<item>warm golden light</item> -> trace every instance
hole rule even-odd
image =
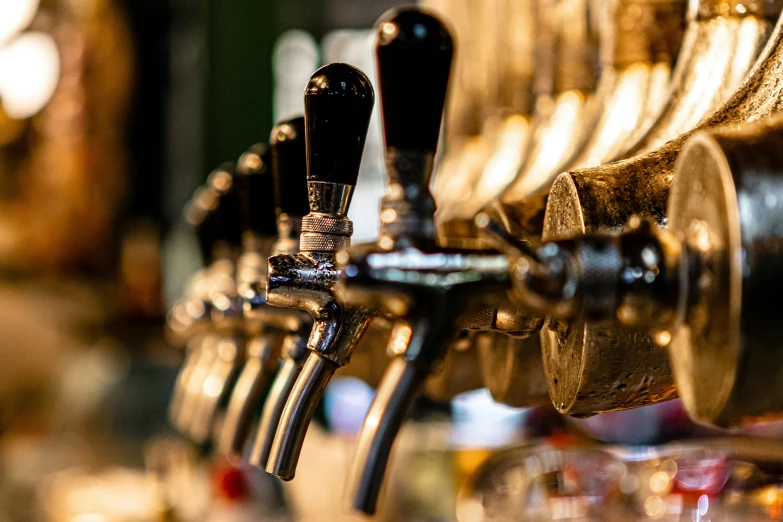
[[[53,95],[59,81],[60,71],[60,61],[59,52],[53,38],[49,34],[38,32],[29,32],[21,35],[0,50],[0,98],[3,108],[10,118],[25,119],[38,113],[49,101]]]
[[[39,0],[2,0],[0,3],[0,44],[10,39],[17,33],[29,25],[38,10],[39,4]]]

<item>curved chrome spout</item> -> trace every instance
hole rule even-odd
[[[301,450],[307,430],[327,385],[337,369],[337,364],[312,352],[308,357],[290,393],[277,426],[277,431],[271,446],[267,463],[266,471],[286,481],[293,479]]]
[[[244,362],[244,341],[231,337],[218,339],[215,360],[205,377],[195,405],[194,416],[190,426],[189,433],[196,443],[205,443],[210,436],[220,408],[226,404]]]
[[[203,338],[199,336],[189,339],[186,348],[186,357],[182,367],[179,371],[169,404],[168,415],[169,420],[176,428],[178,425],[178,420],[180,416],[190,380],[195,372],[200,360]]]
[[[346,508],[371,515],[375,513],[379,495],[392,447],[400,428],[428,375],[428,371],[399,357],[392,362],[385,373],[359,434],[356,453],[348,476],[345,492]]]
[[[284,359],[283,363],[275,378],[265,403],[249,459],[251,464],[262,469],[266,468],[276,431],[286,403],[297,380],[307,357],[307,352],[305,346],[305,339],[299,337],[295,340],[289,338],[289,342],[292,342],[297,354]]]
[[[269,384],[277,369],[277,352],[279,348],[272,336],[254,337],[248,342],[246,362],[237,380],[230,398],[217,442],[217,451],[225,456],[241,455],[250,426],[252,415],[256,410]]]
[[[327,384],[337,369],[346,364],[370,322],[372,315],[368,308],[357,307],[342,310],[337,337],[327,335],[331,329],[314,327],[308,345],[310,353],[300,374],[288,398],[279,421],[269,455],[266,471],[284,480],[290,480],[294,478],[296,467],[307,430]]]
[[[190,433],[190,427],[195,418],[199,399],[202,392],[204,382],[217,356],[217,345],[218,339],[213,335],[210,334],[205,336],[201,343],[198,358],[187,381],[182,398],[181,406],[177,412],[177,417],[173,419],[173,423],[177,430],[184,434]]]

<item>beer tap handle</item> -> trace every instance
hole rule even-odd
[[[379,21],[375,47],[384,129],[388,182],[387,191],[381,203],[383,217],[378,245],[387,250],[395,250],[413,246],[423,249],[435,249],[435,202],[429,189],[448,85],[454,46],[450,33],[440,20],[425,12],[414,8],[388,11]]]
[[[275,207],[279,213],[296,218],[301,218],[309,213],[309,205],[307,196],[307,157],[305,137],[305,116],[297,116],[278,122],[271,133],[270,144],[275,196]]]
[[[229,250],[238,250],[241,246],[242,226],[238,210],[239,196],[235,181],[236,166],[235,162],[226,162],[210,173],[207,179],[207,185],[218,194],[219,199],[217,207],[214,213],[215,220],[214,222],[215,232]]]
[[[435,204],[429,189],[453,54],[453,39],[441,20],[423,11],[413,8],[388,11],[377,24],[376,52],[386,146],[386,159],[389,187],[382,203],[382,226],[378,246],[384,250],[404,252],[411,247],[418,249],[422,258],[439,253],[435,240],[434,214]],[[405,353],[396,359],[386,371],[360,433],[356,453],[344,494],[349,508],[370,514],[374,512],[393,443],[402,423],[431,370],[447,348],[462,315],[456,302],[471,301],[467,296],[447,290],[414,283],[404,290],[411,305],[401,318],[406,325],[396,327],[391,343],[407,347]],[[429,271],[421,258],[421,272]],[[353,265],[356,275],[365,271]]]
[[[347,64],[334,63],[325,66],[314,73],[305,90],[305,117],[308,194],[310,213],[303,218],[299,256],[278,256],[270,259],[270,276],[268,282],[268,299],[271,305],[291,306],[308,310],[315,320],[308,344],[310,353],[283,409],[265,470],[285,480],[292,480],[307,429],[325,388],[337,368],[347,363],[370,320],[370,312],[362,308],[340,307],[333,293],[333,286],[339,275],[335,265],[336,253],[349,247],[353,223],[346,217],[357,178],[374,102],[374,91],[367,77],[359,70]]]
[[[344,63],[333,63],[322,67],[313,74],[305,90],[305,109],[307,176],[308,184],[321,183],[355,186],[358,178],[361,160],[374,102],[374,91],[367,77],[359,69]],[[319,212],[326,201],[315,201],[310,197],[310,212]]]
[[[268,190],[272,182],[272,161],[270,147],[260,143],[254,145],[240,157],[237,163],[235,180],[240,224],[240,228],[243,234],[249,233],[264,238],[273,237],[277,235],[274,191]]]
[[[375,49],[386,149],[418,150],[434,153],[438,143],[453,54],[453,40],[444,24],[432,15],[415,8],[388,11],[377,21],[378,31]],[[426,187],[430,183],[428,179],[422,181]]]
[[[200,187],[194,194],[192,199],[186,206],[183,214],[186,222],[194,228],[202,258],[203,266],[207,267],[212,263],[215,244],[220,241],[219,226],[216,222],[215,211],[219,201],[219,193],[208,187]]]

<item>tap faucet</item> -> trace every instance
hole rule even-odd
[[[350,65],[335,63],[323,67],[314,73],[305,90],[305,110],[307,165],[307,178],[310,212],[303,220],[299,255],[274,255],[269,261],[269,275],[267,283],[267,300],[270,305],[299,308],[310,313],[314,320],[307,346],[309,353],[285,404],[269,452],[266,470],[285,480],[292,480],[307,429],[327,383],[338,368],[347,364],[372,315],[372,311],[365,306],[342,306],[334,296],[333,287],[340,273],[335,262],[336,253],[350,246],[352,223],[346,216],[357,179],[365,140],[374,101],[374,93],[370,82],[362,72]]]
[[[465,320],[483,304],[505,300],[508,260],[502,253],[445,249],[437,245],[434,221],[435,203],[428,188],[437,146],[453,51],[453,38],[442,22],[429,13],[416,9],[390,10],[377,24],[376,53],[386,148],[386,161],[389,184],[381,205],[381,230],[377,245],[350,249],[339,256],[344,276],[338,289],[341,302],[376,308],[396,318],[396,326],[389,347],[397,355],[385,373],[359,436],[357,451],[346,488],[346,497],[351,509],[373,514],[392,444],[403,420],[425,381],[443,359],[454,336],[467,324]]]
[[[176,303],[168,315],[168,328],[186,341],[185,360],[176,380],[169,406],[168,417],[173,426],[182,429],[180,419],[184,417],[183,410],[190,382],[207,364],[208,352],[204,350],[205,338],[208,332],[211,315],[210,284],[210,272],[212,260],[220,256],[219,238],[213,224],[215,218],[214,213],[218,200],[217,193],[209,188],[199,188],[185,208],[184,215],[186,222],[195,228],[202,256],[204,267],[193,276],[187,286],[184,298]]]
[[[240,302],[243,296],[242,290],[259,282],[264,283],[267,270],[267,260],[272,251],[277,233],[274,191],[268,189],[272,184],[272,164],[270,147],[258,143],[241,156],[237,163],[235,180],[242,228],[243,253],[237,262],[236,286]],[[245,361],[227,404],[216,442],[218,452],[224,455],[241,455],[253,415],[262,399],[268,383],[277,370],[277,363],[282,340],[281,331],[271,322],[267,323],[258,315],[244,318],[245,348],[246,356]]]
[[[205,384],[219,356],[219,342],[221,338],[215,327],[216,312],[213,297],[217,289],[232,279],[235,256],[236,238],[229,234],[230,215],[219,188],[210,183],[198,195],[209,209],[201,225],[197,227],[201,244],[209,249],[201,254],[211,261],[208,268],[203,274],[197,274],[198,294],[206,299],[209,316],[200,346],[197,362],[190,373],[181,401],[177,418],[173,424],[183,433],[189,435],[200,417],[201,405]],[[230,175],[234,165],[226,164],[212,172],[210,176],[212,180],[224,179],[221,174]]]
[[[305,312],[291,308],[278,308],[266,305],[266,275],[264,278],[246,286],[241,293],[247,298],[245,312],[249,316],[259,315],[267,324],[277,324],[280,329],[287,332],[280,354],[282,361],[267,397],[261,414],[249,458],[250,463],[263,469],[266,465],[280,418],[289,395],[307,357],[307,335],[312,325],[312,318]],[[305,120],[303,115],[279,122],[273,129],[270,140],[272,155],[272,165],[277,213],[278,238],[272,254],[294,256],[299,252],[299,241],[303,217],[309,213],[305,139]]]
[[[243,365],[245,353],[243,335],[241,334],[242,324],[241,304],[236,291],[236,263],[242,244],[242,236],[238,208],[238,192],[235,180],[236,165],[232,163],[212,172],[208,178],[208,183],[219,195],[217,214],[221,218],[222,235],[228,247],[227,255],[213,264],[215,268],[214,283],[211,290],[213,339],[215,356],[212,364],[205,374],[201,387],[194,395],[194,414],[187,432],[195,442],[201,443],[206,442],[211,435],[217,418],[225,406],[236,379]]]

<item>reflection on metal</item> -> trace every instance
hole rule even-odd
[[[548,13],[537,13],[537,2],[530,0],[491,0],[487,2],[461,2],[453,1],[425,3],[451,24],[461,48],[455,57],[445,128],[445,154],[433,183],[432,190],[442,212],[438,217],[439,223],[470,216],[465,204],[482,198],[481,194],[492,194],[510,182],[523,158],[523,148],[527,141],[536,88],[536,55],[549,46],[543,42],[550,37],[542,24],[549,24]]]
[[[668,141],[693,128],[703,119],[719,108],[743,82],[767,40],[774,20],[761,19],[760,13],[749,10],[742,16],[715,15],[708,18],[700,17],[690,22],[681,59],[677,65],[667,102],[657,119],[634,136],[631,147],[608,159],[634,156],[648,152],[659,147]]]
[[[677,168],[668,207],[669,229],[686,244],[693,259],[695,285],[689,290],[688,308],[680,327],[673,331],[669,352],[682,399],[690,416],[698,422],[724,426],[733,426],[756,417],[783,415],[783,398],[776,388],[764,384],[776,381],[783,366],[780,322],[775,313],[783,285],[780,278],[781,247],[783,243],[783,162],[779,144],[783,134],[783,121],[777,117],[738,128],[729,127],[695,135],[684,147]]]
[[[555,183],[548,201],[544,239],[566,238],[588,233],[614,232],[625,225],[633,214],[648,217],[662,223],[666,222],[666,203],[674,172],[675,160],[683,143],[691,134],[686,133],[653,152],[630,160],[601,167],[562,174]],[[610,325],[598,325],[575,321],[548,328],[541,334],[551,391],[557,390],[553,380],[573,382],[575,386],[555,404],[564,412],[587,414],[626,406],[624,402],[614,401],[612,392],[622,385],[626,399],[628,390],[646,391],[647,387],[638,387],[639,381],[627,380],[625,368],[637,367],[665,379],[670,379],[669,361],[658,348],[652,335],[630,331]],[[762,119],[778,112],[783,104],[783,93],[777,79],[783,65],[782,29],[780,20],[759,61],[746,81],[724,106],[696,129],[708,129],[721,124],[736,124]],[[640,395],[631,402],[635,405],[651,402],[649,397]],[[604,371],[605,378],[597,379],[596,367]]]

